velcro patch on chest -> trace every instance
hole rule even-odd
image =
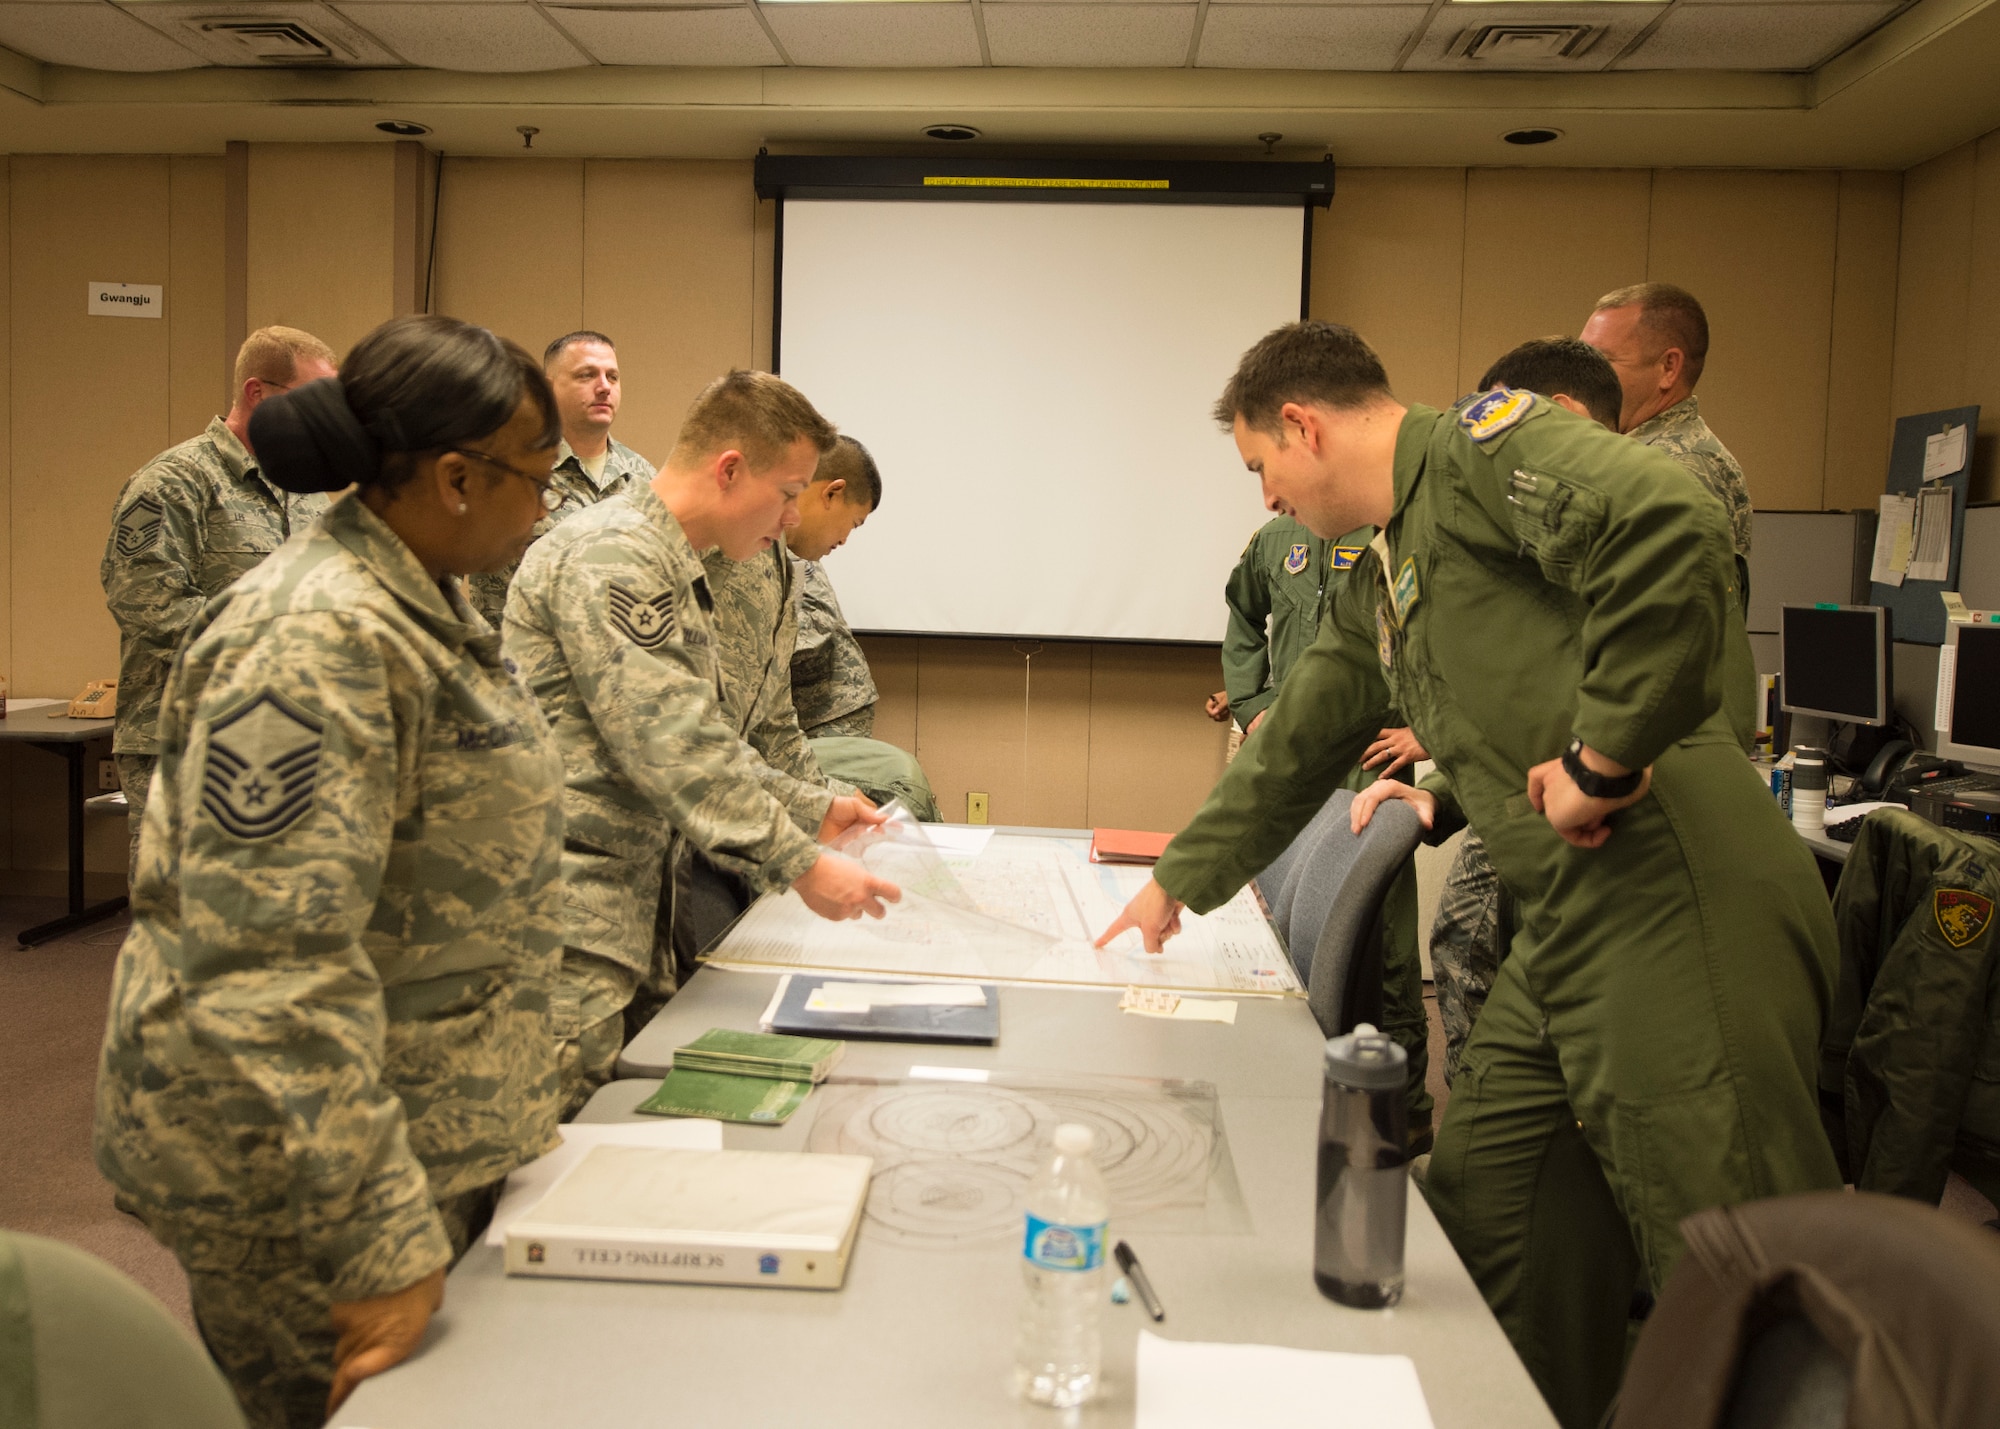
[[[1526,390],[1501,388],[1485,393],[1467,405],[1460,413],[1458,419],[1460,425],[1474,441],[1483,442],[1502,434],[1523,420],[1533,408],[1535,401],[1534,393]]]
[[[311,809],[324,742],[324,722],[273,690],[267,689],[211,726],[203,774],[201,808],[221,830],[241,840],[263,840],[284,832]]]
[[[1367,548],[1363,546],[1337,546],[1331,549],[1329,563],[1330,569],[1337,572],[1343,572],[1351,569]]]
[[[664,646],[674,633],[674,599],[671,591],[663,591],[651,596],[643,596],[614,581],[608,585],[608,612],[611,624],[641,649],[652,651]]]
[[[163,504],[157,497],[149,494],[141,497],[126,508],[119,518],[115,540],[117,553],[122,557],[130,557],[142,553],[158,542],[163,528]]]
[[[1954,948],[1963,948],[1979,937],[1991,921],[1993,906],[1989,898],[1967,890],[1939,889],[1933,893],[1934,916],[1943,938]]]
[[[1309,560],[1309,546],[1304,543],[1294,543],[1290,547],[1284,562],[1284,568],[1288,574],[1297,574],[1304,570]]]

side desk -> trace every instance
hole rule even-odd
[[[1249,1230],[1130,1233],[1168,1314],[1156,1327],[1135,1303],[1105,1306],[1105,1390],[1090,1406],[1067,1415],[1029,1407],[1014,1397],[1009,1379],[1021,1290],[1017,1238],[914,1244],[865,1219],[844,1287],[836,1292],[505,1277],[500,1249],[476,1245],[449,1276],[445,1303],[418,1355],[363,1385],[331,1422],[335,1429],[542,1429],[549,1424],[812,1424],[817,1429],[919,1424],[981,1429],[1134,1423],[1136,1338],[1143,1327],[1171,1338],[1408,1355],[1415,1363],[1437,1429],[1551,1429],[1553,1419],[1417,1188],[1410,1187],[1405,1298],[1393,1311],[1354,1311],[1319,1296],[1311,1274],[1322,1036],[1302,999],[1239,997],[1236,1025],[1143,1018],[1118,1011],[1116,991],[1002,985],[1000,1042],[992,1048],[854,1041],[835,1078],[906,1078],[914,1067],[1193,1079],[1212,1083]],[[711,967],[701,969],[627,1050],[626,1070],[664,1065],[673,1047],[712,1027],[754,1029],[778,975]],[[725,1145],[741,1149],[804,1150],[828,1089],[821,1088],[784,1127],[724,1126]],[[578,1121],[632,1120],[657,1078],[627,1078],[599,1090]]]
[[[67,913],[19,933],[19,946],[26,948],[43,943],[121,911],[128,901],[122,896],[86,906],[84,887],[84,841],[87,743],[112,735],[113,719],[69,719],[66,704],[54,708],[38,707],[10,714],[0,721],[0,742],[19,743],[57,755],[66,762],[67,844]]]

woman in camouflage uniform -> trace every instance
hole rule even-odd
[[[444,1271],[482,1222],[505,1175],[555,1144],[556,1083],[547,998],[559,955],[560,765],[534,701],[500,658],[498,637],[467,604],[457,576],[517,561],[540,514],[559,435],[549,383],[528,354],[477,326],[426,316],[386,323],[356,345],[339,374],[260,405],[252,429],[266,475],[289,491],[354,491],[243,578],[197,622],[169,678],[160,720],[161,767],[142,832],[131,931],[119,959],[99,1077],[96,1143],[99,1167],[186,1269],[201,1333],[258,1429],[319,1425],[359,1380],[408,1356],[441,1299]]]

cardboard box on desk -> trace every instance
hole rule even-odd
[[[872,1158],[804,1153],[599,1146],[506,1231],[505,1267],[508,1274],[837,1289],[842,1283],[869,1187]]]

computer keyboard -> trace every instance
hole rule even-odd
[[[2000,781],[1988,776],[1976,774],[1964,774],[1918,784],[1910,792],[1930,795],[1955,795],[1978,792],[2000,792]]]

